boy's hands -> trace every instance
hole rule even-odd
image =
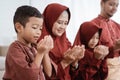
[[[48,53],[53,47],[53,40],[51,36],[49,35],[48,35],[44,37],[45,38],[41,40],[37,45],[37,49],[39,54],[41,53],[45,53],[43,52]]]

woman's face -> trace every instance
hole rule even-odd
[[[62,35],[66,30],[66,28],[68,24],[68,18],[69,16],[67,11],[63,11],[56,21],[54,23],[52,29],[52,33],[56,36],[62,36]]]

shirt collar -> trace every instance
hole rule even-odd
[[[111,19],[101,16],[103,15],[98,15],[98,19],[99,18],[107,22],[111,21],[109,20]]]

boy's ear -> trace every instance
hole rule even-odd
[[[15,27],[18,33],[22,31],[23,30],[23,26],[18,22],[16,22],[15,25]]]

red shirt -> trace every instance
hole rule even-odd
[[[6,62],[5,65],[6,63],[5,69],[5,73],[3,78],[5,78],[2,80],[43,80],[45,79],[41,68],[38,68],[36,64],[33,62],[35,54],[35,50],[30,48],[22,43],[18,41],[16,41],[12,43],[9,48],[6,58]]]
[[[103,30],[101,37],[101,44],[108,46],[110,48],[112,48],[114,44],[116,39],[120,39],[120,25],[114,21],[110,19],[107,19],[99,15],[98,17],[92,20],[92,22],[93,22],[98,25],[98,27],[102,28]],[[110,58],[111,56],[111,58],[115,56],[119,56],[120,55],[118,50],[118,52],[113,52],[115,51],[110,50],[110,52],[108,56]]]

